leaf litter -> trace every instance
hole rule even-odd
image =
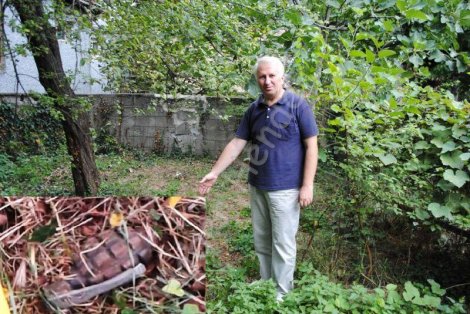
[[[165,197],[1,197],[0,202],[0,281],[3,287],[9,287],[8,292],[12,313],[51,313],[51,309],[59,313],[117,313],[121,311],[134,309],[139,313],[178,313],[182,311],[194,313],[205,311],[205,290],[206,286],[205,265],[205,198]],[[130,283],[121,284],[126,272],[130,274]]]

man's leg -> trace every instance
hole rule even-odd
[[[268,200],[270,207],[270,214],[272,230],[272,266],[273,280],[277,283],[278,299],[288,292],[293,289],[293,280],[296,258],[296,235],[299,225],[300,207],[298,201],[299,190],[295,189],[290,190],[285,190],[268,192]]]
[[[272,245],[271,222],[268,203],[266,197],[266,192],[258,189],[250,185],[250,201],[252,217],[253,232],[255,249],[260,265],[260,271],[261,279],[266,280],[272,278]]]

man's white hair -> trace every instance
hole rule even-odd
[[[267,63],[273,65],[279,70],[279,74],[282,76],[284,76],[285,70],[284,66],[282,62],[279,58],[271,56],[265,56],[258,58],[258,59],[253,69],[253,72],[256,77],[256,75],[260,64]]]

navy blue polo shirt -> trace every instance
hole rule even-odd
[[[306,100],[291,92],[286,90],[280,100],[275,104],[269,107],[265,104],[262,96],[252,103],[245,113],[236,132],[237,137],[251,142],[249,178],[249,183],[257,188],[268,191],[300,188],[302,184],[305,153],[303,139],[318,135],[318,129],[314,115]]]

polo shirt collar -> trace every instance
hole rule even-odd
[[[289,96],[290,92],[286,89],[285,89],[282,97],[281,98],[276,104],[281,105],[287,105],[289,101],[290,97]],[[263,105],[266,106],[265,102],[264,101],[264,96],[262,93],[255,102],[257,106]]]

